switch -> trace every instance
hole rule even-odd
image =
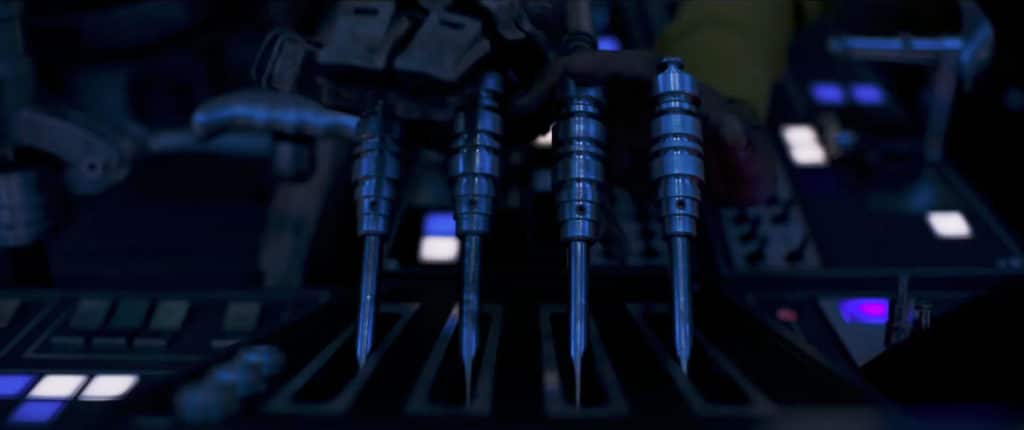
[[[167,340],[162,338],[142,337],[138,337],[133,340],[132,347],[137,352],[162,352],[166,350],[168,345]]]
[[[80,299],[69,323],[69,327],[74,330],[86,332],[97,331],[103,324],[111,307],[111,301],[104,299]]]
[[[4,299],[0,301],[0,329],[7,328],[11,323],[19,308],[21,303],[21,299]]]
[[[146,316],[150,306],[149,300],[141,299],[126,299],[118,301],[108,326],[109,330],[122,331],[133,331],[141,329],[144,325]]]
[[[149,330],[160,332],[175,332],[181,329],[186,318],[190,307],[190,302],[183,300],[165,300],[158,303],[154,311],[150,321]]]
[[[80,336],[54,336],[49,339],[50,346],[54,351],[63,352],[78,352],[84,350],[85,346],[85,339]]]
[[[230,302],[223,316],[222,327],[223,332],[236,333],[250,332],[258,328],[261,312],[261,303],[257,302]]]
[[[123,336],[103,336],[93,338],[91,343],[92,349],[102,351],[122,351],[127,350],[128,345],[127,338]]]

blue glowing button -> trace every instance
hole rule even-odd
[[[36,376],[27,374],[0,374],[0,399],[8,399],[17,398],[24,394],[30,386],[34,383]]]
[[[812,97],[817,104],[823,106],[842,106],[846,104],[846,93],[844,87],[837,82],[833,81],[816,81],[809,84],[809,91]]]
[[[887,96],[885,91],[878,83],[870,82],[855,82],[850,84],[850,92],[855,103],[861,106],[868,107],[877,107],[886,104]]]
[[[854,324],[883,325],[888,321],[889,307],[889,300],[886,298],[848,298],[840,301],[838,305],[841,318],[846,322]]]
[[[456,232],[456,225],[452,212],[448,211],[430,211],[424,215],[422,227],[422,236],[455,236]]]
[[[603,51],[618,51],[622,49],[622,42],[617,36],[613,35],[599,35],[597,42],[598,46],[598,50]]]
[[[31,400],[21,403],[16,407],[8,418],[8,423],[15,424],[45,424],[54,421],[67,404],[63,401],[55,401]]]

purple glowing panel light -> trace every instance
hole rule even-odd
[[[841,300],[838,305],[841,318],[846,322],[852,324],[883,325],[888,321],[889,307],[889,300],[886,298],[869,298],[859,297]]]
[[[598,50],[603,51],[618,51],[622,49],[622,42],[617,36],[613,35],[600,35],[597,40],[598,46]]]
[[[24,374],[0,374],[0,399],[10,399],[19,397],[26,392],[30,385],[34,382],[36,378],[34,375]]]
[[[842,106],[846,104],[846,93],[844,87],[836,81],[814,81],[809,84],[809,91],[812,97],[817,104],[823,106]]]
[[[886,92],[878,83],[872,82],[855,82],[850,84],[850,91],[853,99],[856,104],[865,107],[876,107],[884,105],[887,99]]]
[[[430,211],[424,215],[422,227],[422,234],[426,236],[456,236],[456,224],[453,216],[453,212],[449,211]]]
[[[8,423],[15,424],[46,424],[51,422],[56,419],[67,403],[63,401],[45,401],[33,400],[20,403],[12,412],[8,418]]]

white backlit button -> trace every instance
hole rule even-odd
[[[88,378],[86,375],[74,374],[48,374],[39,380],[27,395],[28,399],[69,399],[75,396],[86,382]]]
[[[782,124],[780,130],[780,136],[784,143],[789,157],[793,164],[799,167],[824,167],[829,165],[829,157],[819,134],[813,125],[804,123]]]
[[[84,401],[103,401],[118,400],[128,394],[139,382],[139,376],[134,374],[103,374],[94,376],[79,396],[79,400]]]
[[[433,264],[438,265],[449,264],[453,264],[457,262],[460,254],[460,241],[458,237],[454,236],[439,236],[427,235],[421,237],[418,250],[418,261],[422,264]]]
[[[971,239],[973,236],[973,231],[969,222],[962,212],[955,210],[939,210],[937,211],[929,211],[926,216],[927,222],[936,238],[943,240],[960,240]]]

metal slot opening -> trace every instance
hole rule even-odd
[[[470,397],[467,401],[464,371],[460,351],[458,321],[459,323],[459,308],[457,304],[451,311],[411,396],[407,409],[410,414],[419,415],[463,415],[486,416],[491,414],[498,343],[501,327],[501,308],[497,306],[485,306],[479,316],[479,327],[478,352],[474,361]]]
[[[363,368],[359,370],[355,356],[355,333],[354,324],[349,326],[315,356],[273,396],[266,406],[267,413],[283,414],[334,415],[345,412],[350,408],[381,359],[415,313],[420,305],[409,303],[387,303],[381,305],[377,313],[376,346]]]
[[[637,305],[627,305],[630,312],[648,343],[677,384],[682,394],[695,412],[705,415],[729,414],[752,415],[767,413],[771,410],[771,403],[740,373],[738,369],[699,332],[694,332],[694,344],[687,375],[683,373],[674,351],[672,315],[668,305]]]
[[[629,412],[624,394],[620,386],[605,349],[596,325],[592,320],[588,321],[588,349],[584,357],[581,370],[581,397],[579,407],[576,407],[575,398],[574,370],[568,349],[569,343],[568,313],[565,306],[548,305],[541,308],[542,352],[542,385],[544,392],[545,408],[548,415],[554,418],[584,418],[624,416]]]

